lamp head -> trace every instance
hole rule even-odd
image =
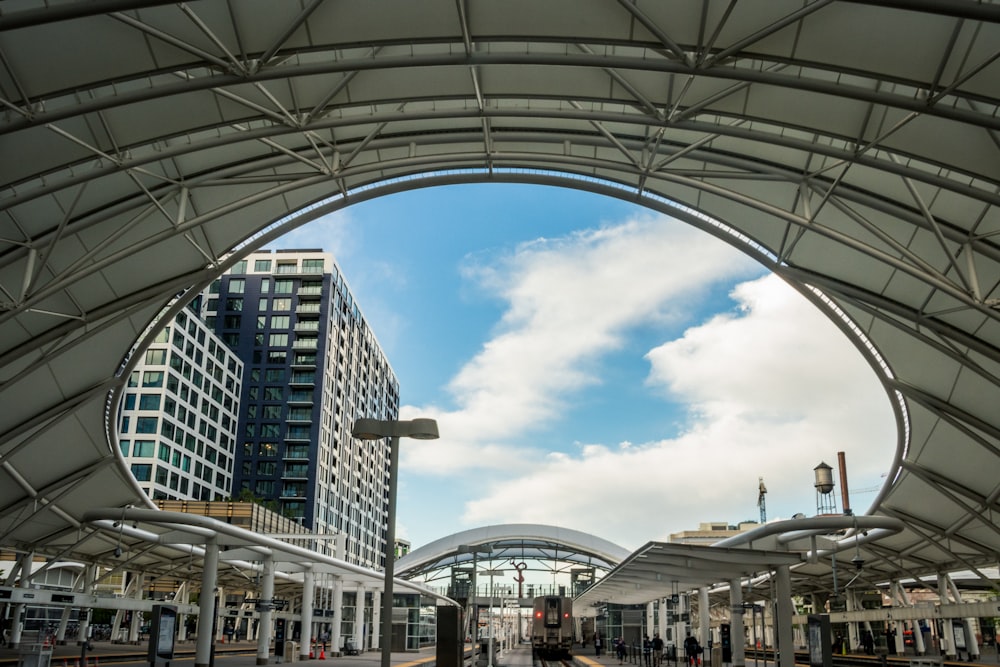
[[[367,418],[360,418],[355,421],[351,434],[356,438],[364,440],[374,440],[386,437],[407,437],[415,439],[427,440],[440,438],[437,423],[434,419],[426,418],[418,418],[406,421],[382,420]]]

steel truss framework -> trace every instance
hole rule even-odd
[[[369,198],[430,185],[484,181],[540,183],[591,190],[666,211],[749,252],[808,296],[850,335],[881,376],[899,425],[891,474],[870,511],[907,527],[862,546],[874,579],[922,576],[940,569],[974,569],[998,561],[1000,479],[1000,290],[1000,5],[969,0],[771,0],[767,2],[617,0],[512,0],[502,3],[449,0],[166,2],[134,0],[47,3],[7,0],[0,9],[0,505],[0,545],[75,558],[108,557],[116,538],[82,521],[87,509],[145,502],[117,456],[111,419],[136,341],[174,295],[206,284],[236,258],[281,233],[288,212],[309,209],[284,228]],[[168,571],[170,551],[157,546],[136,565]],[[802,588],[830,586],[818,572],[795,581]]]

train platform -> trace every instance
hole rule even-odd
[[[140,645],[95,641],[92,650],[86,653],[87,667],[96,667],[113,663],[117,665],[133,663],[149,664],[145,643]],[[271,653],[268,663],[272,665],[293,663],[321,667],[377,667],[381,660],[381,651],[375,650],[354,655],[334,657],[327,655],[322,659],[300,660],[298,656],[280,658]],[[220,667],[257,667],[257,647],[255,642],[220,642],[215,645],[214,664]],[[0,647],[0,667],[47,667],[35,658],[37,651],[34,647],[26,646],[17,649]],[[81,667],[81,646],[72,643],[50,647],[51,653],[47,661],[49,667]],[[395,652],[391,654],[391,667],[415,667],[436,661],[436,651],[434,646],[414,652]],[[177,645],[174,657],[170,662],[170,667],[194,666],[195,645],[192,641]]]
[[[975,661],[948,659],[940,655],[929,655],[917,656],[913,654],[895,655],[867,655],[862,653],[854,654],[834,655],[833,667],[929,667],[936,665],[943,667],[1000,667],[1000,658],[995,647],[985,647]],[[614,655],[602,650],[600,657],[596,655],[593,646],[582,648],[574,648],[573,655],[574,661],[588,667],[645,667],[642,659],[637,655],[630,655],[622,662]],[[758,660],[748,654],[745,660],[746,667],[776,667],[773,657],[766,660]],[[663,660],[655,667],[685,667],[685,661],[676,662]],[[796,665],[809,665],[808,656],[803,652],[796,652]],[[731,667],[730,663],[714,665],[707,661],[699,667]]]

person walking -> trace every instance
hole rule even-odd
[[[662,661],[664,647],[664,643],[658,633],[655,633],[652,642],[652,649],[653,663],[654,667],[659,667]]]
[[[684,641],[684,645],[687,663],[689,666],[693,667],[697,665],[697,658],[699,650],[699,646],[696,638],[689,633],[688,634]]]

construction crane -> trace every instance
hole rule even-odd
[[[760,523],[762,524],[766,523],[766,503],[765,498],[767,490],[762,477],[759,477],[759,492],[757,504],[760,512]]]

